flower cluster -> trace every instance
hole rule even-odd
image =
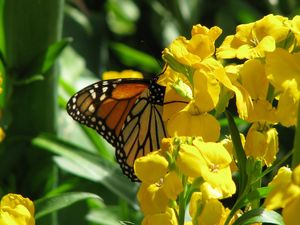
[[[1,199],[0,206],[0,224],[3,225],[33,225],[35,224],[34,215],[34,206],[33,202],[29,199],[25,198],[18,194],[7,194]]]
[[[279,124],[288,127],[296,125],[300,93],[299,89],[300,75],[300,16],[296,16],[291,21],[287,18],[270,14],[253,23],[238,25],[234,35],[227,36],[219,47],[215,47],[215,41],[223,31],[218,27],[207,28],[201,25],[193,26],[190,39],[179,37],[172,42],[162,53],[167,66],[164,72],[159,79],[159,84],[166,86],[163,117],[169,138],[163,139],[161,149],[136,160],[134,168],[137,176],[142,182],[138,195],[138,199],[144,214],[143,224],[201,224],[205,225],[216,224],[230,224],[248,210],[259,207],[254,200],[244,211],[238,210],[232,211],[224,206],[219,200],[233,196],[236,192],[236,186],[232,179],[232,172],[239,171],[244,180],[240,186],[238,197],[244,197],[250,192],[258,188],[256,180],[260,179],[259,175],[253,175],[253,171],[261,171],[263,166],[270,167],[274,162],[279,149],[277,129],[273,126]],[[220,141],[220,126],[218,119],[226,109],[230,102],[235,104],[238,116],[243,120],[249,123],[249,129],[246,135],[237,135],[246,161],[245,166],[237,154],[237,149],[233,142],[233,134]],[[278,205],[279,199],[269,197],[273,200],[266,199],[266,209],[283,208],[288,204]],[[294,212],[287,209],[284,218],[287,224],[293,224],[287,214]],[[280,178],[275,178],[270,185],[293,185],[291,184],[278,184]],[[298,191],[293,197],[298,199],[292,202],[298,206],[300,199]],[[189,207],[190,220],[185,218],[185,210]],[[280,169],[278,177],[283,173]],[[295,185],[300,185],[296,179]],[[277,202],[270,205],[270,201]]]

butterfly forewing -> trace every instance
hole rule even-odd
[[[89,86],[76,93],[69,101],[67,105],[67,110],[73,119],[94,129],[115,147],[117,138],[118,137],[128,114],[139,96],[149,85],[149,81],[140,79],[127,79],[125,80],[118,79],[114,80],[100,81]],[[130,88],[132,89],[130,93]]]

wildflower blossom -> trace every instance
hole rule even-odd
[[[112,79],[129,78],[143,78],[143,74],[137,71],[129,70],[124,70],[120,72],[112,71],[107,71],[102,74],[103,81],[104,80]]]
[[[277,174],[269,184],[269,186],[273,188],[269,195],[266,199],[264,204],[267,209],[272,209],[283,208],[282,214],[286,225],[294,225],[298,224],[298,218],[300,203],[300,164],[293,171],[286,167],[281,167]]]
[[[280,16],[270,14],[257,21],[252,23],[239,25],[236,30],[236,34],[226,37],[222,45],[218,49],[216,54],[218,58],[229,58],[248,59],[264,57],[266,52],[272,52],[276,49],[276,45],[282,41],[287,37],[289,30],[288,26],[283,25],[287,18]]]
[[[17,194],[7,194],[1,199],[0,206],[0,224],[3,225],[33,225],[35,224],[34,215],[34,206],[32,201]]]

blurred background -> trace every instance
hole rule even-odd
[[[159,74],[164,66],[161,57],[162,50],[170,44],[173,39],[180,35],[189,38],[192,26],[199,23],[208,27],[217,25],[224,31],[216,43],[217,47],[226,35],[234,33],[236,25],[254,21],[270,13],[291,17],[300,13],[300,3],[296,0],[219,0],[214,1],[196,0],[76,0],[56,1],[61,9],[63,17],[58,21],[56,39],[64,38],[65,44],[53,69],[46,72],[51,77],[51,99],[39,91],[44,78],[37,75],[43,72],[28,72],[28,64],[18,67],[21,58],[13,58],[20,53],[16,49],[20,41],[43,30],[27,30],[17,34],[10,31],[18,26],[8,25],[15,15],[24,11],[30,15],[30,10],[22,10],[20,1],[12,0],[16,5],[4,0],[0,0],[1,24],[0,32],[2,88],[3,92],[0,97],[1,117],[1,126],[7,135],[0,149],[0,196],[10,192],[20,193],[34,200],[71,192],[87,192],[96,194],[103,199],[90,199],[73,204],[48,217],[40,217],[36,224],[71,224],[75,225],[116,224],[139,224],[142,216],[138,209],[136,198],[137,184],[130,183],[122,174],[114,159],[114,149],[95,132],[78,124],[67,115],[65,106],[70,96],[85,86],[100,79],[103,71],[131,69],[140,71],[147,77]],[[279,128],[281,149],[290,150],[292,144],[294,129]],[[28,49],[21,52],[26,60],[36,47],[34,42]],[[34,16],[35,21],[51,15],[42,13]],[[240,123],[240,130],[247,129],[247,125]],[[16,42],[12,43],[9,35],[14,35]],[[31,1],[35,5],[42,4],[39,0]],[[222,122],[224,134],[226,131],[226,122]],[[50,23],[45,23],[43,27],[47,30]],[[27,99],[22,99],[24,93],[28,93]],[[33,124],[38,120],[37,130]],[[38,88],[31,86],[33,82]],[[45,6],[45,13],[49,9]],[[45,126],[39,125],[45,122]]]

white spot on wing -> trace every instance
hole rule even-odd
[[[100,101],[103,101],[106,97],[105,93],[104,95],[103,93],[100,97]]]
[[[88,109],[89,112],[94,113],[95,112],[95,108],[93,104],[91,104]]]

